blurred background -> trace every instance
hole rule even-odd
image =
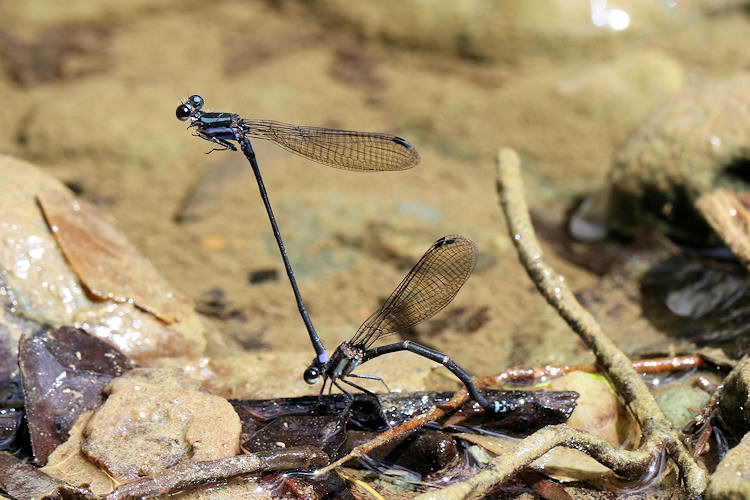
[[[511,364],[588,360],[588,355],[571,332],[548,310],[519,265],[502,220],[495,189],[494,158],[499,146],[513,147],[522,157],[528,200],[551,262],[577,291],[595,286],[599,276],[561,252],[567,215],[582,198],[604,184],[616,150],[656,108],[677,93],[750,70],[750,12],[747,2],[666,0],[546,0],[429,2],[424,0],[190,1],[0,1],[0,94],[3,103],[0,151],[35,163],[104,211],[162,274],[214,318],[217,330],[250,352],[293,353],[306,360],[313,355],[289,287],[251,171],[240,153],[213,152],[207,142],[193,137],[175,117],[175,109],[189,94],[203,95],[207,109],[291,123],[393,133],[415,144],[422,162],[409,172],[365,174],[329,169],[257,140],[255,147],[274,208],[313,321],[329,349],[348,338],[390,292],[431,243],[444,234],[460,233],[476,241],[482,251],[477,270],[453,303],[435,319],[403,335],[449,353],[474,374],[489,374]],[[298,380],[305,365],[294,360],[283,368]],[[208,354],[220,357],[220,342]]]

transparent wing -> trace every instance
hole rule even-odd
[[[441,238],[432,245],[380,308],[362,324],[350,342],[354,344],[363,344],[368,347],[384,336],[412,326],[434,315],[452,301],[473,270],[478,254],[477,246],[470,240],[460,235],[449,235]]]
[[[419,162],[419,154],[413,146],[402,138],[387,134],[342,130],[318,127],[300,126],[267,120],[251,120],[243,119],[245,134],[251,137],[269,140],[292,152],[317,162],[336,168],[359,171],[389,171],[410,169]]]

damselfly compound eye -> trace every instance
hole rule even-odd
[[[309,366],[305,371],[303,377],[306,383],[311,385],[316,384],[319,378],[319,372],[317,368],[313,366]]]
[[[181,121],[185,121],[190,117],[191,113],[192,112],[191,107],[186,104],[182,104],[184,105],[181,105],[177,108],[176,113],[177,118]]]
[[[196,110],[197,110],[201,109],[204,103],[204,101],[202,97],[198,95],[194,95],[188,98],[188,103]]]

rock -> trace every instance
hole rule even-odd
[[[43,190],[66,190],[62,183],[29,164],[3,155],[0,159],[0,176],[3,180],[0,190],[0,277],[6,284],[11,294],[10,299],[16,312],[23,317],[54,326],[72,325],[74,312],[92,305],[75,273],[68,265],[45,221],[36,202],[36,194]]]
[[[721,417],[726,424],[724,428],[731,432],[734,438],[738,439],[750,431],[750,357],[745,357],[739,362],[725,380],[723,389],[719,403]]]
[[[190,317],[192,311],[192,304],[163,279],[151,263],[139,254],[133,245],[117,230],[112,221],[92,205],[76,197],[67,190],[54,189],[37,192],[36,199],[68,263],[89,293],[100,299],[109,299],[118,303],[132,303],[156,316],[168,324]]]
[[[94,207],[78,199],[61,183],[30,164],[7,156],[0,156],[0,175],[4,179],[0,191],[0,300],[5,307],[0,312],[0,350],[6,345],[11,352],[9,358],[15,357],[18,339],[39,329],[40,323],[57,327],[74,325],[107,341],[140,363],[162,356],[198,357],[205,348],[204,327],[190,303],[181,297],[135,249],[104,215]],[[0,372],[11,370],[0,366]],[[39,203],[44,206],[45,219]]]
[[[180,369],[136,369],[112,381],[106,390],[109,396],[103,405],[95,411],[84,428],[81,448],[85,456],[105,470],[118,481],[152,475],[185,460],[201,461],[218,459],[233,456],[239,452],[241,424],[238,416],[229,402],[224,399],[198,390],[200,381],[186,377]]]
[[[699,89],[690,90],[675,97],[651,115],[617,152],[605,191],[607,200],[605,216],[596,210],[601,208],[601,202],[584,208],[590,212],[576,215],[594,223],[605,219],[610,229],[620,233],[631,234],[644,225],[654,226],[666,235],[680,240],[704,245],[709,243],[710,228],[694,208],[694,201],[717,185],[727,185],[746,189],[750,155],[750,74],[744,73]]]
[[[128,303],[116,303],[107,301],[82,311],[75,316],[75,324],[84,331],[109,343],[140,364],[151,364],[154,359],[164,357],[177,357],[196,358],[202,355],[205,347],[205,340],[203,336],[203,325],[198,315],[192,314],[184,319],[170,324],[166,324],[154,316]]]
[[[630,430],[627,425],[627,418],[623,418],[626,414],[608,382],[600,375],[578,372],[572,372],[549,382],[549,390],[567,390],[579,392],[580,396],[577,402],[576,408],[567,423],[572,427],[600,436],[615,446],[627,441],[626,435]]]
[[[665,388],[656,397],[657,403],[667,417],[676,429],[682,429],[695,420],[696,408],[701,408],[708,402],[710,395],[704,390],[693,385],[683,384],[676,384]]]
[[[567,101],[570,107],[590,118],[598,117],[625,130],[630,130],[636,126],[668,96],[680,90],[683,83],[683,69],[676,60],[661,52],[652,49],[626,54],[596,66],[573,78],[560,82],[557,88],[558,94]]]
[[[705,494],[706,500],[736,500],[750,498],[750,434],[747,434],[738,445],[731,449],[720,463],[710,478],[710,482]]]
[[[69,438],[50,455],[46,466],[41,468],[40,470],[53,477],[74,485],[87,488],[95,494],[104,495],[111,492],[117,484],[106,473],[86,458],[81,451],[81,434],[92,413],[88,412],[81,415],[70,431]]]

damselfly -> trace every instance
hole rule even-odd
[[[301,126],[268,120],[245,119],[234,113],[218,112],[208,112],[203,110],[204,101],[199,95],[193,95],[177,108],[177,117],[183,121],[190,121],[189,128],[195,128],[196,135],[223,147],[210,150],[237,150],[230,140],[241,143],[244,138],[256,138],[270,140],[285,149],[314,161],[336,168],[359,171],[389,171],[409,169],[418,163],[419,155],[415,148],[405,140],[397,136],[380,133],[353,131],[311,126]]]
[[[330,381],[329,390],[334,386],[348,394],[338,381],[371,394],[364,388],[350,381],[347,377],[379,380],[388,388],[381,377],[351,373],[356,367],[376,357],[389,353],[406,350],[442,364],[463,382],[472,398],[489,411],[498,412],[501,406],[497,401],[492,406],[477,390],[470,375],[445,354],[408,340],[372,348],[373,343],[386,336],[413,326],[422,321],[431,317],[451,302],[470,275],[476,263],[478,249],[472,241],[460,235],[450,235],[438,239],[426,252],[379,309],[364,322],[350,340],[339,345],[329,359],[325,350],[316,357],[304,373],[304,380],[309,384],[315,384],[323,377],[321,395]]]
[[[237,142],[251,165],[277,242],[299,311],[318,357],[325,354],[325,349],[310,319],[303,301],[276,222],[250,139],[255,138],[267,139],[292,152],[314,161],[337,168],[365,172],[405,170],[414,166],[419,162],[419,155],[414,147],[404,139],[388,134],[352,131],[319,127],[301,126],[266,120],[244,119],[235,113],[203,111],[204,99],[194,94],[176,109],[177,119],[190,122],[188,128],[195,129],[195,135],[222,147],[209,150],[237,150],[232,141]]]

